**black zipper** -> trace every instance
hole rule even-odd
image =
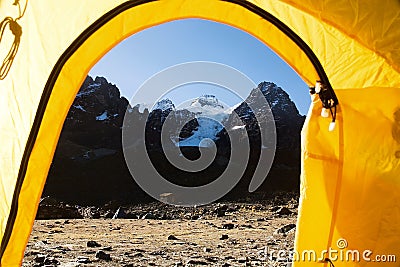
[[[19,196],[25,177],[30,156],[32,152],[48,102],[52,92],[55,83],[64,65],[67,61],[75,52],[91,35],[116,16],[125,11],[131,8],[144,4],[158,0],[132,0],[122,4],[114,9],[108,12],[90,26],[73,42],[61,56],[54,67],[51,73],[43,91],[32,127],[27,142],[22,159],[14,192],[10,212],[0,248],[0,264],[12,233],[13,227],[18,211],[18,202]],[[258,15],[272,24],[284,33],[303,50],[315,68],[322,82],[330,92],[334,101],[337,105],[338,101],[327,76],[321,64],[316,56],[309,46],[295,33],[287,26],[271,14],[257,6],[244,0],[220,0],[237,4]]]

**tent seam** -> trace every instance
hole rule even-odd
[[[338,115],[339,131],[339,151],[338,168],[337,181],[335,189],[335,194],[333,202],[332,210],[332,214],[329,233],[328,238],[327,245],[327,249],[329,252],[329,250],[332,246],[333,236],[336,222],[338,214],[338,206],[340,198],[341,187],[343,176],[344,154],[344,131],[343,114],[342,111],[339,117]],[[327,266],[328,262],[324,265]]]

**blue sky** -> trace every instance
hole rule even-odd
[[[307,86],[292,68],[283,61],[271,50],[257,39],[243,31],[226,25],[210,21],[195,19],[187,19],[167,23],[144,30],[126,39],[104,56],[92,69],[89,74],[93,76],[105,76],[109,82],[116,84],[126,98],[130,100],[138,88],[150,77],[166,68],[182,63],[194,61],[210,61],[228,65],[242,72],[257,84],[263,81],[269,81],[274,82],[288,93],[302,114],[306,114],[310,103]],[[205,94],[214,94],[223,102],[233,105],[241,100],[214,86],[204,85],[195,86],[183,86],[179,91],[175,91],[167,96],[175,102],[181,102]]]

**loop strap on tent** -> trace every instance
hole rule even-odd
[[[16,22],[24,16],[27,6],[27,0],[23,9],[21,9],[20,0],[16,0],[12,5],[18,6],[19,15],[15,20],[11,17],[6,17],[0,24],[0,45],[3,40],[3,36],[7,25],[9,25],[10,32],[14,35],[14,39],[9,51],[3,61],[0,67],[0,80],[3,80],[7,75],[11,67],[18,50],[20,43],[22,32],[22,27]]]
[[[22,34],[22,29],[21,27],[14,19],[10,17],[6,17],[0,24],[0,44],[3,40],[3,37],[6,26],[9,25],[10,30],[14,36],[14,40],[9,51],[7,55],[3,61],[0,67],[0,80],[3,80],[7,75],[11,67],[18,50],[20,43],[20,38]]]
[[[19,11],[19,15],[18,18],[15,19],[18,20],[24,16],[27,6],[28,2],[28,0],[26,0],[24,7],[24,8],[25,9],[21,10],[20,0],[15,0],[13,4],[13,5],[18,6]]]

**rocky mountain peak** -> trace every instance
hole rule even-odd
[[[129,105],[128,100],[120,96],[120,91],[115,85],[110,83],[103,77],[98,77],[94,78],[87,76],[75,98],[66,119],[64,126],[65,131],[71,131],[74,137],[74,142],[83,145],[87,145],[87,140],[96,147],[120,147],[114,140],[120,140],[119,135],[114,136],[111,138],[104,136],[104,132],[108,131],[118,133],[126,110]],[[73,134],[79,128],[81,132],[78,134]]]
[[[102,85],[108,85],[110,84],[107,80],[106,78],[97,76],[94,81],[94,83]]]
[[[284,117],[301,117],[301,116],[294,102],[290,98],[286,91],[272,82],[267,82],[263,81],[255,88],[254,88],[247,99],[247,102],[250,103],[256,101],[256,90],[260,90],[263,94],[269,105],[272,111],[274,116],[278,119]]]
[[[263,92],[271,91],[273,90],[277,90],[282,89],[275,84],[276,83],[264,81],[260,83],[259,82],[258,88]]]
[[[175,110],[175,106],[171,99],[165,98],[167,99],[163,99],[157,102],[154,107],[153,110],[170,111],[171,111]]]
[[[155,104],[154,109],[147,109],[145,103],[131,107],[126,99],[120,96],[120,90],[103,77],[92,78],[88,76],[83,83],[70,109],[61,134],[45,190],[45,194],[54,196],[60,199],[94,203],[114,199],[121,199],[128,201],[142,201],[146,195],[134,182],[125,164],[121,141],[123,121],[126,109],[131,117],[128,126],[144,125],[146,129],[144,138],[141,129],[131,135],[132,149],[145,138],[146,148],[152,161],[172,182],[188,186],[196,185],[213,179],[223,172],[230,157],[230,142],[223,125],[228,129],[233,129],[238,125],[245,125],[250,140],[251,154],[248,172],[244,175],[242,184],[237,186],[238,190],[233,196],[242,196],[247,193],[248,182],[252,175],[251,170],[257,163],[257,156],[260,150],[260,130],[254,114],[260,115],[261,120],[265,119],[265,106],[253,111],[245,101],[235,108],[236,117],[213,95],[200,96],[187,106],[177,109],[171,99],[164,99]],[[255,92],[260,89],[273,111],[278,138],[278,144],[275,160],[275,164],[270,173],[271,179],[259,190],[293,190],[297,188],[300,162],[300,130],[304,120],[286,92],[275,84],[270,82],[263,82],[248,95],[246,102],[257,101]],[[199,144],[207,149],[207,144],[200,143],[205,137],[214,140],[217,148],[217,160],[213,163],[213,167],[196,175],[192,173],[188,174],[169,166],[162,149],[179,146],[183,154],[194,161],[199,154]],[[161,147],[161,130],[167,118],[175,127],[170,130],[170,144],[166,147]]]

